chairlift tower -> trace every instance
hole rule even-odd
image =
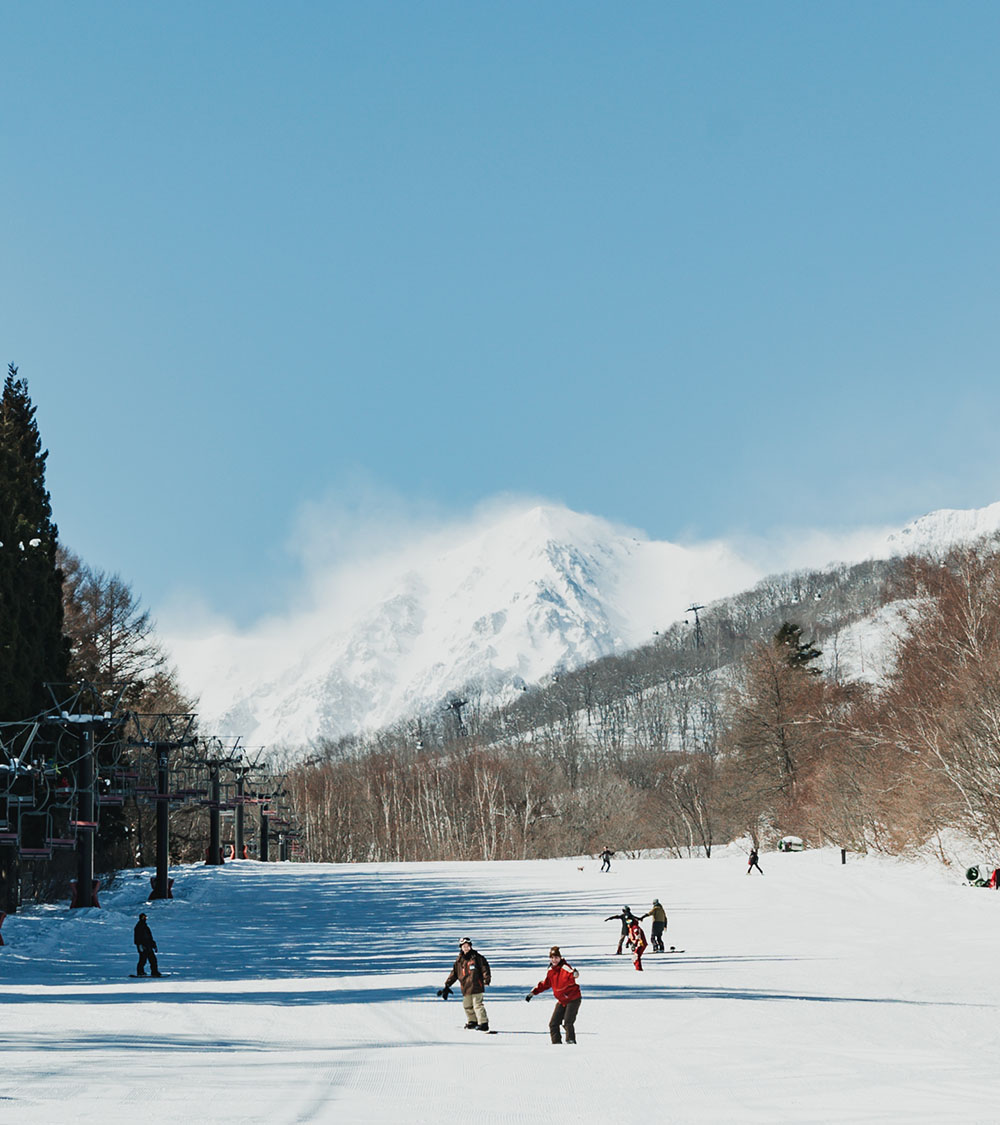
[[[95,840],[97,829],[95,783],[95,732],[102,731],[106,734],[124,721],[125,713],[118,713],[125,685],[98,686],[88,682],[74,684],[45,684],[55,708],[47,715],[47,722],[76,732],[79,748],[77,763],[77,819],[70,824],[77,832],[77,878],[71,908],[99,906],[94,868]]]
[[[688,608],[687,612],[694,614],[695,628],[694,632],[696,649],[701,649],[703,644],[703,636],[698,612],[706,607],[699,604],[693,603]]]
[[[207,804],[209,809],[209,841],[206,865],[214,866],[224,863],[221,846],[221,769],[238,767],[243,758],[243,752],[239,745],[239,736],[228,743],[217,737],[200,739],[201,751],[186,758],[188,764],[200,766],[207,769],[210,788]]]
[[[285,795],[284,790],[284,776],[278,779],[272,778],[270,783],[266,788],[260,808],[260,831],[258,848],[259,852],[258,859],[264,862],[270,862],[270,823],[272,815],[271,802]]]
[[[156,874],[152,882],[150,900],[172,898],[169,876],[169,806],[171,797],[169,759],[171,751],[192,747],[196,743],[191,734],[195,719],[195,714],[158,713],[145,715],[133,714],[139,737],[131,743],[136,746],[149,748],[156,754],[157,776],[155,799],[156,807]]]
[[[466,731],[462,718],[462,710],[468,703],[467,699],[462,699],[455,697],[450,700],[448,704],[444,707],[444,711],[453,713],[455,717],[456,730],[458,737],[465,737]]]
[[[234,820],[234,850],[236,859],[242,859],[245,847],[244,831],[245,821],[245,807],[247,802],[246,785],[248,776],[259,769],[264,750],[262,746],[254,753],[253,757],[247,756],[242,763],[234,767],[234,772],[236,779],[236,806]]]

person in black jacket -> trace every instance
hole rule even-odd
[[[621,920],[621,933],[616,951],[616,955],[622,954],[622,947],[628,936],[630,924],[639,921],[627,905],[622,907],[622,913],[610,916],[604,920]]]
[[[462,1000],[467,1019],[466,1028],[489,1032],[488,1016],[483,1000],[485,988],[491,984],[491,971],[487,959],[480,953],[474,949],[470,938],[464,937],[459,944],[459,955],[442,989],[438,990],[438,995],[447,1000],[452,985],[458,982],[461,988]]]
[[[157,946],[147,923],[147,917],[145,913],[140,913],[138,921],[134,929],[134,943],[139,953],[136,976],[142,977],[146,975],[145,967],[148,962],[150,968],[150,975],[154,977],[160,977],[156,955]]]

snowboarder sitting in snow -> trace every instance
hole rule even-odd
[[[446,1000],[453,984],[458,982],[461,989],[463,1006],[467,1016],[466,1029],[475,1029],[485,1032],[490,1031],[487,1013],[483,1002],[484,990],[491,983],[491,973],[488,961],[482,954],[474,950],[470,938],[464,937],[459,944],[460,953],[443,987],[437,994]]]
[[[629,926],[628,937],[628,943],[634,954],[634,966],[637,971],[643,971],[641,963],[641,958],[643,953],[647,947],[647,940],[640,926],[638,919],[633,918]]]
[[[639,921],[651,916],[653,920],[651,932],[651,943],[653,952],[664,952],[664,945],[662,936],[667,923],[667,917],[664,909],[658,899],[654,898],[650,911],[646,912]]]
[[[140,913],[138,921],[134,929],[134,943],[139,953],[136,976],[141,977],[146,976],[145,967],[148,961],[150,967],[150,975],[154,977],[160,977],[156,955],[157,947],[156,943],[146,921],[147,917],[145,913]]]
[[[581,991],[576,981],[579,974],[562,956],[558,946],[553,946],[550,951],[550,967],[544,980],[539,982],[525,998],[526,1002],[551,987],[555,996],[556,1002],[549,1024],[551,1042],[555,1044],[562,1042],[560,1034],[560,1025],[564,1026],[567,1044],[576,1044],[575,1023],[581,1001]]]
[[[616,951],[616,955],[622,954],[622,947],[628,935],[629,926],[631,922],[636,920],[635,916],[627,905],[623,906],[621,914],[609,916],[605,921],[614,920],[620,920],[621,924],[621,933]]]

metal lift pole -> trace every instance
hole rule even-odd
[[[156,836],[156,874],[150,899],[165,899],[170,897],[168,870],[169,866],[169,754],[166,747],[157,746]]]
[[[220,804],[221,800],[220,767],[216,761],[210,764],[210,782],[211,786],[209,811],[210,815],[210,834],[207,865],[221,865],[223,861],[221,850],[221,822]]]
[[[71,906],[78,908],[93,906],[95,838],[96,832],[91,826],[95,820],[94,759],[94,736],[93,727],[89,722],[80,726],[80,741],[81,753],[77,768],[78,786],[78,818],[83,826],[77,835],[77,893]]]
[[[237,771],[236,786],[236,806],[234,819],[235,849],[235,859],[243,859],[244,849],[244,810],[245,770],[241,768]]]

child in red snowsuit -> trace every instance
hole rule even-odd
[[[643,953],[647,947],[647,940],[637,920],[631,923],[629,927],[629,932],[628,943],[634,954],[634,966],[637,971],[643,971],[641,963],[641,958]]]

